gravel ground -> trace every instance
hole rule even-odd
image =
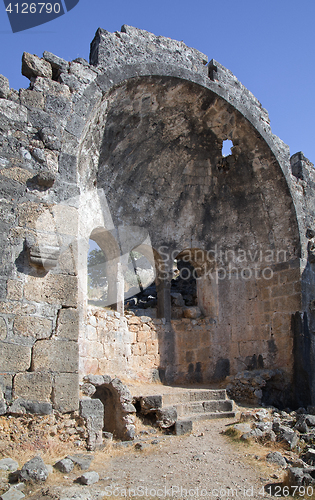
[[[90,486],[80,485],[74,482],[82,472],[75,470],[65,476],[59,472],[54,472],[48,480],[46,486],[41,488],[41,493],[32,494],[28,491],[27,498],[34,500],[96,500],[106,498],[147,498],[152,499],[163,498],[190,499],[205,498],[225,500],[229,498],[261,500],[265,496],[269,496],[264,490],[265,485],[279,481],[284,473],[275,466],[267,465],[263,457],[271,450],[256,444],[249,445],[232,442],[228,437],[221,434],[236,419],[221,419],[197,423],[192,434],[180,437],[142,434],[143,450],[135,450],[133,445],[129,447],[111,447],[101,452],[97,452],[89,470],[98,472],[100,481]]]

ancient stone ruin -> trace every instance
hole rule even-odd
[[[132,437],[134,405],[125,384],[136,381],[170,384],[206,384],[209,388],[230,385],[233,397],[248,395],[259,401],[293,407],[315,405],[314,337],[315,329],[315,244],[314,167],[301,151],[290,158],[289,148],[271,132],[268,114],[255,97],[224,66],[182,43],[124,25],[119,32],[111,33],[99,28],[91,44],[90,63],[81,58],[68,62],[46,51],[41,58],[24,52],[21,71],[30,81],[29,89],[13,90],[4,76],[0,78],[1,178],[1,269],[0,284],[1,414],[69,412],[80,410],[90,433],[91,446],[100,440],[104,404],[109,431],[119,428],[124,440]],[[91,239],[103,252],[107,286],[101,304],[88,298],[88,258]],[[131,259],[135,273],[140,259],[147,261],[149,283],[126,286]],[[109,410],[106,414],[106,404],[120,415],[118,424]]]

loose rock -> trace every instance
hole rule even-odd
[[[81,484],[88,485],[94,484],[99,481],[99,474],[96,472],[95,471],[91,471],[84,474],[79,478],[81,483]]]
[[[19,474],[20,481],[26,482],[30,481],[31,482],[43,482],[47,480],[48,476],[48,470],[41,457],[37,456],[24,464]]]

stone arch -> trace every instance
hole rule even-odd
[[[82,387],[82,392],[89,395],[93,399],[101,401],[104,407],[104,419],[98,433],[109,432],[113,434],[115,438],[123,440],[129,440],[133,439],[135,435],[134,416],[136,410],[132,403],[132,396],[127,386],[123,384],[119,378],[106,375],[85,375]]]
[[[297,264],[301,248],[298,221],[295,209],[300,203],[294,192],[289,164],[289,150],[271,132],[268,115],[251,93],[245,89],[229,71],[213,60],[206,68],[204,55],[181,46],[184,56],[174,61],[167,41],[158,41],[154,35],[124,26],[121,33],[112,34],[99,30],[92,44],[90,62],[100,73],[92,83],[102,90],[103,98],[87,120],[81,139],[78,168],[83,187],[89,185],[103,190],[109,205],[114,227],[136,225],[148,229],[155,249],[166,242],[170,253],[177,248],[194,247],[212,251],[217,244],[224,252],[267,247],[276,252],[288,248],[287,271]],[[167,164],[163,155],[167,148],[163,142],[163,132],[158,126],[153,130],[159,112],[163,97],[173,104],[173,122],[169,121],[165,129],[165,136],[182,143],[183,147],[168,165],[181,196],[170,203],[169,220],[179,223],[153,229],[153,221],[160,220],[162,191],[167,199],[173,184],[163,166]],[[232,331],[231,314],[229,318],[222,304],[227,304],[240,319],[240,308],[230,305],[233,300],[226,301],[226,297],[237,296],[238,283],[234,279],[242,266],[238,263],[232,271],[230,280],[220,280],[227,273],[227,261],[218,267],[218,305],[216,315],[227,337],[236,338]],[[257,303],[259,297],[271,295],[271,284],[242,281],[242,295],[251,304],[248,317],[260,322]],[[289,309],[286,313],[286,328],[278,317],[282,306],[278,307],[276,317],[270,305],[271,320],[266,325],[256,325],[249,335],[253,346],[264,327],[264,346],[272,341],[273,331],[291,330],[288,323]],[[157,44],[168,59],[168,65],[144,60],[148,42]],[[190,149],[186,139],[190,136],[199,143],[199,150],[209,150],[209,158],[199,154],[183,156]],[[156,116],[152,122],[148,119],[138,141],[132,135],[150,114],[151,108]],[[222,158],[222,142],[228,139],[233,141],[232,155]],[[151,162],[149,151],[154,151],[159,140],[161,147],[160,164]],[[249,356],[244,352],[237,361],[231,361],[231,370],[238,370]],[[288,302],[292,311],[299,308],[300,297],[292,292]],[[158,315],[169,320],[170,314],[165,306],[167,299],[158,305]],[[142,163],[140,149],[125,146],[131,144],[146,144]],[[127,61],[116,52],[118,44],[120,55],[132,46],[132,54]],[[257,352],[268,360],[273,357],[266,346]],[[143,180],[157,172],[159,177],[152,176],[152,189],[144,186]],[[183,230],[195,205],[198,216]],[[283,262],[272,262],[272,272],[279,273]],[[282,357],[281,363],[292,364],[288,357],[280,355],[281,348],[276,355]],[[184,112],[174,113],[177,103],[183,104]],[[112,61],[120,60],[122,70],[117,72],[117,64],[113,68]],[[250,325],[241,322],[239,332]],[[153,144],[147,133],[158,140]],[[217,228],[224,228],[219,239]],[[255,232],[249,219],[255,220]],[[158,205],[160,212],[151,208]],[[229,221],[221,214],[228,214]],[[253,347],[254,356],[257,349]]]
[[[283,249],[286,254],[286,263],[273,259],[271,272],[277,274],[277,284],[280,279],[281,266],[285,267],[289,275],[289,267],[297,264],[300,253],[298,225],[287,182],[279,163],[263,137],[246,117],[213,90],[177,77],[167,76],[142,76],[121,82],[108,93],[104,131],[98,154],[98,165],[93,182],[104,192],[116,227],[130,227],[136,225],[149,233],[153,248],[166,246],[166,255],[178,254],[181,248],[199,248],[207,252],[223,251],[223,262],[217,257],[216,283],[204,283],[204,310],[206,311],[207,296],[216,297],[214,306],[208,302],[208,313],[216,323],[214,337],[224,338],[225,352],[218,357],[229,360],[230,371],[238,371],[251,356],[262,356],[266,365],[274,363],[273,343],[274,329],[280,334],[276,357],[284,365],[291,364],[291,353],[284,354],[285,331],[290,331],[290,311],[280,318],[282,308],[291,301],[293,310],[299,307],[299,297],[292,288],[288,295],[278,300],[279,305],[274,312],[274,303],[267,300],[272,292],[270,282],[258,275],[246,282],[246,274],[240,274],[245,266],[241,260],[234,261],[229,273],[229,262],[224,255],[238,255],[239,250],[245,252],[249,271],[253,273],[257,250],[273,252],[275,256]],[[158,276],[158,316],[170,322],[171,316],[169,301],[172,266],[170,258],[164,280]],[[234,142],[230,156],[222,157],[222,142],[229,137]],[[244,330],[248,332],[248,343],[239,355],[237,346]],[[270,319],[264,323],[260,302],[268,309]],[[235,317],[239,318],[236,331],[234,321]],[[241,312],[244,308],[249,312],[245,317]],[[238,305],[240,288],[242,306]],[[293,341],[289,334],[289,345]]]

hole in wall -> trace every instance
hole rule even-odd
[[[197,290],[196,275],[194,266],[188,260],[176,259],[174,265],[174,277],[171,283],[171,294],[172,306],[183,307],[187,306],[188,307],[197,305]]]
[[[233,147],[233,142],[230,140],[225,140],[223,141],[222,150],[222,156],[224,157],[228,156],[232,154],[231,148]]]

